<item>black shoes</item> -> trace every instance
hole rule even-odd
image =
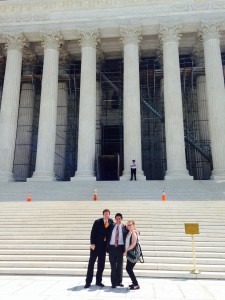
[[[130,290],[136,290],[140,289],[140,286],[139,285],[135,286],[133,284],[130,288]]]
[[[100,287],[104,287],[105,285],[101,283],[96,283],[96,285]]]
[[[91,287],[89,286],[91,285],[86,283],[84,287],[85,289]]]
[[[125,286],[121,283],[117,284],[117,286],[123,287]]]
[[[112,285],[111,288],[116,288],[116,286],[114,285]]]

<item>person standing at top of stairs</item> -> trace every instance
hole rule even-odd
[[[131,176],[130,180],[131,182],[134,176],[135,181],[136,179],[136,164],[135,160],[132,160],[132,162],[130,166],[131,166]]]

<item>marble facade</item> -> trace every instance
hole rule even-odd
[[[43,63],[37,150],[35,169],[30,181],[56,181],[54,169],[57,117],[57,104],[60,84],[58,81],[60,56],[65,46],[71,58],[81,60],[77,168],[71,180],[96,180],[95,160],[96,156],[96,104],[98,100],[96,96],[97,84],[96,79],[97,51],[101,52],[105,59],[123,58],[123,100],[124,168],[120,180],[129,180],[131,160],[135,157],[138,167],[137,180],[146,180],[142,168],[142,147],[140,101],[139,56],[155,55],[159,49],[162,55],[166,150],[167,169],[165,175],[165,180],[182,179],[192,180],[186,165],[181,85],[179,55],[192,53],[194,47],[200,43],[204,54],[205,76],[205,95],[207,102],[207,115],[209,123],[209,137],[211,145],[213,167],[211,176],[212,180],[225,180],[225,159],[224,154],[225,136],[220,133],[225,131],[225,99],[224,78],[221,54],[225,48],[225,17],[225,2],[198,0],[185,1],[167,0],[126,0],[122,1],[114,0],[51,1],[53,0],[19,1],[0,1],[0,55],[5,58],[4,68],[0,117],[0,181],[14,181],[13,168],[16,140],[19,134],[17,130],[20,99],[30,102],[33,93],[24,93],[21,84],[21,72],[23,61],[29,57],[38,57]],[[29,109],[27,119],[32,118],[32,110]],[[25,150],[18,155],[28,155]],[[65,104],[67,96],[62,95]]]

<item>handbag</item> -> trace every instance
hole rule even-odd
[[[138,240],[135,247],[132,249],[127,251],[127,260],[128,260],[133,263],[138,263],[136,262],[144,263],[144,258],[142,252],[141,246],[139,240]]]

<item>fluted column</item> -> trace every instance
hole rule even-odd
[[[6,66],[3,89],[1,108],[0,119],[0,180],[5,182],[14,180],[12,171],[13,167],[14,154],[16,137],[17,123],[19,102],[20,84],[21,78],[22,56],[22,52],[25,45],[27,46],[25,38],[22,34],[9,34],[4,36],[6,42],[7,56]]]
[[[41,95],[40,112],[39,121],[38,138],[37,151],[35,171],[32,178],[29,180],[34,181],[55,181],[54,166],[56,132],[57,103],[58,89],[58,74],[59,52],[60,47],[62,44],[62,35],[58,32],[43,32],[42,34],[44,51],[44,62],[43,69],[42,86]]]
[[[67,81],[69,76],[69,64],[71,59],[70,54],[68,51],[66,42],[63,43],[65,44],[61,47],[59,57],[59,78],[58,89],[57,112],[56,136],[55,153],[54,171],[58,180],[65,180],[66,156],[67,141],[68,109],[68,85]]]
[[[199,130],[199,137],[201,144],[202,148],[204,148],[206,152],[209,151],[210,136],[209,132],[208,119],[207,105],[206,94],[206,77],[205,75],[201,75],[197,77],[196,81],[197,103],[198,108]],[[204,68],[205,67],[204,58],[204,52],[203,45],[198,43],[194,46],[193,50],[193,54],[196,65],[198,67]],[[201,158],[201,162],[199,162],[199,166],[201,166],[202,170],[202,179],[206,179],[210,178],[211,174],[211,162]]]
[[[164,82],[164,98],[165,120],[166,145],[167,163],[167,169],[165,179],[192,179],[187,170],[186,163],[184,137],[183,115],[180,73],[179,60],[179,52],[178,48],[179,42],[181,36],[179,27],[175,25],[170,25],[166,26],[161,26],[159,34],[159,38],[163,47],[163,60]]]
[[[68,90],[67,83],[65,82],[59,82],[58,85],[58,92],[57,113],[57,122],[56,135],[55,154],[55,158],[54,169],[56,176],[61,180],[65,179],[64,178],[65,167],[66,155],[66,141],[67,133],[68,111]]]
[[[34,100],[34,96],[32,83],[23,83],[21,86],[20,103],[19,110],[18,123],[16,141],[16,145],[14,161],[14,170],[13,168],[15,180],[26,180],[29,175],[32,146],[32,128],[33,118]]]
[[[130,165],[133,159],[135,160],[137,165],[137,180],[144,180],[146,179],[143,173],[142,168],[141,136],[140,104],[140,92],[139,69],[139,46],[141,39],[141,27],[127,27],[121,28],[121,41],[123,45],[124,57],[124,85],[123,106],[124,140],[124,168],[122,177],[119,179],[124,180],[128,180],[130,177]]]
[[[203,42],[204,50],[205,65],[206,81],[206,91],[208,111],[211,145],[213,165],[213,169],[211,179],[218,180],[225,180],[225,158],[224,154],[225,144],[225,135],[221,133],[225,132],[225,120],[224,116],[225,108],[225,96],[224,81],[220,47],[220,37],[221,35],[219,25],[211,23],[201,24],[199,35]]]
[[[209,133],[208,122],[208,118],[206,94],[206,76],[202,75],[201,75],[197,77],[196,82],[197,99],[199,122],[200,139],[204,141],[210,139]],[[204,68],[205,67],[203,46],[201,45],[196,45],[193,49],[193,54],[196,65],[196,66]]]
[[[99,42],[99,34],[97,30],[84,30],[79,33],[79,43],[81,47],[82,56],[81,61],[81,73],[80,96],[79,119],[78,147],[77,170],[74,177],[70,180],[96,180],[94,167],[95,165],[95,148],[96,126],[96,47]]]

